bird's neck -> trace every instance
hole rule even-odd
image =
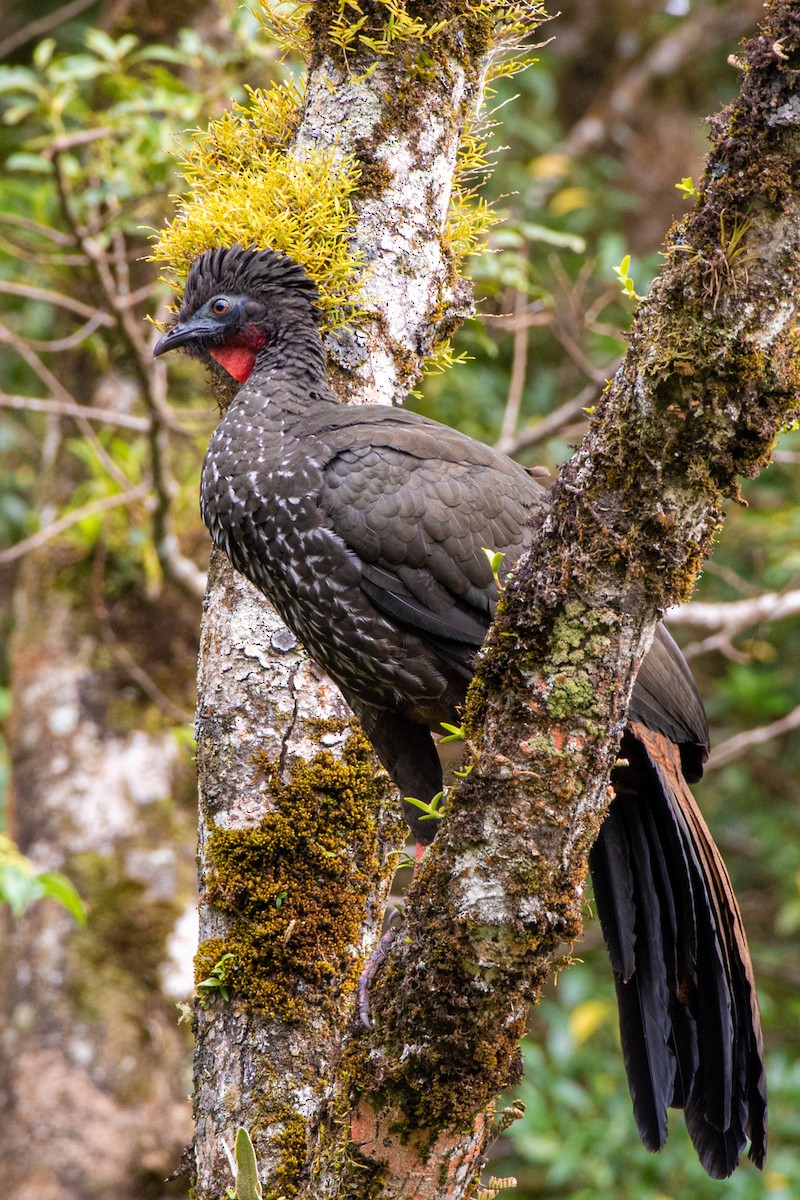
[[[247,383],[252,388],[268,395],[280,390],[281,398],[290,403],[293,397],[300,401],[307,400],[309,391],[328,391],[325,353],[317,327],[310,317],[307,321],[297,320],[273,328],[268,341],[258,353]]]

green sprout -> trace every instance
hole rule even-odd
[[[212,968],[208,976],[196,985],[197,998],[201,1008],[206,1009],[212,1006],[218,996],[227,1002],[230,998],[228,975],[234,957],[233,953],[225,953]]]
[[[630,299],[635,301],[639,301],[643,298],[636,292],[633,280],[629,273],[631,261],[631,255],[624,256],[620,263],[613,268],[614,272],[622,286],[623,293]]]
[[[499,591],[502,591],[503,586],[499,577],[499,571],[505,556],[504,552],[498,551],[494,551],[485,547],[481,547],[487,559],[496,585]]]
[[[424,802],[413,797],[404,797],[405,801],[420,810],[422,814],[419,820],[440,820],[445,816],[444,805],[447,788],[435,795],[430,802]]]
[[[683,199],[693,199],[699,197],[700,194],[695,185],[692,177],[683,177],[680,182],[675,184],[675,188],[683,194]]]

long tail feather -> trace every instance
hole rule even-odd
[[[615,976],[620,1014],[620,1029],[634,1112],[643,1142],[649,1149],[660,1149],[666,1138],[666,1107],[683,1107],[688,1130],[704,1167],[713,1178],[726,1178],[733,1172],[749,1135],[751,1159],[761,1168],[766,1153],[766,1089],[760,1020],[751,962],[739,910],[725,866],[683,776],[679,747],[667,737],[632,721],[622,749],[628,764],[618,769],[615,779],[617,794],[590,860],[597,905]]]

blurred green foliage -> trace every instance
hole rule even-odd
[[[504,218],[491,232],[489,252],[471,260],[479,311],[456,340],[472,361],[425,381],[415,407],[484,440],[519,444],[522,459],[556,469],[585,428],[585,414],[623,351],[631,307],[613,270],[630,254],[632,289],[642,294],[658,267],[660,238],[691,197],[685,181],[700,176],[704,118],[734,95],[738,79],[726,59],[761,6],[741,0],[583,4],[568,0],[535,69],[498,83],[490,103],[495,170],[483,189]],[[745,915],[763,1007],[771,1103],[771,1151],[764,1175],[746,1166],[722,1186],[705,1179],[676,1114],[665,1153],[651,1157],[638,1143],[618,1044],[611,972],[593,925],[581,962],[562,972],[532,1016],[524,1083],[512,1092],[527,1101],[527,1113],[504,1140],[492,1172],[519,1177],[518,1200],[675,1200],[679,1197],[788,1200],[800,1191],[800,737],[795,729],[708,773],[696,793],[727,862]],[[146,227],[157,228],[168,215],[167,194],[177,189],[174,134],[214,116],[244,89],[278,77],[276,48],[256,38],[254,18],[242,12],[229,18],[227,40],[183,30],[170,45],[152,45],[124,29],[111,35],[87,28],[78,47],[74,25],[65,47],[57,34],[0,72],[0,284],[34,277],[38,286],[96,303],[98,291],[85,262],[75,262],[74,223],[88,225],[104,247],[123,234],[135,287],[153,286],[155,272],[140,261],[147,251]],[[791,431],[781,440],[777,465],[744,487],[748,508],[733,507],[697,594],[704,600],[726,601],[800,586],[800,435]],[[694,655],[691,662],[708,705],[714,743],[781,717],[800,705],[800,640],[796,618],[744,629],[726,646]],[[160,587],[160,569],[145,511],[122,508],[78,520],[51,549],[65,579],[89,573],[103,550],[108,603]],[[0,545],[14,543],[41,525],[43,457],[52,417],[0,408]],[[152,449],[142,432],[100,427],[93,444],[72,426],[66,429],[67,486],[54,501],[60,515],[114,494],[119,487],[103,455],[134,484],[150,472]],[[170,395],[188,433],[173,442],[175,525],[185,552],[204,562],[207,544],[196,514],[196,477],[212,414],[204,421],[192,415],[192,391],[179,366]],[[118,328],[96,328],[71,350],[40,350],[41,361],[93,401],[104,379],[132,385],[131,412],[142,413],[129,348]],[[5,295],[5,321],[13,334],[43,341],[71,336],[77,319],[40,297]],[[636,103],[617,107],[630,71],[645,73],[649,53],[694,20],[702,32],[667,73],[645,78]],[[41,396],[43,381],[21,354],[8,354],[0,368],[0,389]],[[578,404],[554,435],[536,442],[529,435],[561,405]],[[601,132],[588,144],[574,134],[588,112]],[[518,376],[518,414],[509,417],[515,362]],[[0,602],[9,603],[13,580],[0,584]],[[0,687],[8,685],[7,662],[0,656]],[[154,292],[137,311],[155,311]]]
[[[81,924],[85,924],[86,916],[84,906],[73,884],[59,871],[37,871],[26,857],[20,853],[6,834],[0,834],[0,902],[8,904],[14,916],[21,916],[33,901],[45,898],[53,899],[65,909]]]

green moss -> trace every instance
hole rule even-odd
[[[576,712],[593,716],[598,714],[598,708],[593,683],[586,674],[578,674],[570,675],[565,672],[561,672],[553,677],[547,703],[548,711],[554,720],[561,720]]]
[[[279,1161],[271,1176],[274,1186],[269,1188],[264,1195],[264,1200],[279,1200],[292,1197],[298,1193],[301,1174],[306,1164],[308,1155],[306,1122],[303,1115],[288,1108],[271,1113],[270,1121],[279,1121],[282,1127],[271,1141],[280,1156]]]
[[[355,158],[330,150],[310,150],[297,157],[291,153],[291,141],[299,116],[302,93],[292,82],[262,91],[250,90],[247,104],[238,104],[194,138],[187,150],[182,170],[191,190],[171,224],[160,234],[154,246],[153,259],[167,264],[176,285],[182,284],[191,262],[205,249],[238,241],[248,245],[273,247],[297,259],[319,286],[324,329],[343,323],[354,316],[362,267],[352,251],[352,236],[356,219],[353,200],[361,178]]]
[[[272,38],[313,64],[330,54],[355,78],[369,74],[382,59],[393,57],[397,63],[396,86],[384,98],[382,119],[370,138],[356,143],[354,156],[331,150],[291,152],[303,100],[301,89],[293,82],[262,91],[250,90],[247,104],[238,104],[193,139],[182,165],[190,190],[176,217],[155,243],[153,258],[166,264],[171,282],[179,289],[193,260],[205,249],[238,241],[255,246],[271,245],[299,261],[319,287],[324,330],[357,317],[363,265],[352,250],[358,202],[382,195],[393,182],[392,169],[378,159],[374,149],[396,130],[425,120],[428,108],[419,101],[422,88],[436,101],[439,92],[447,92],[454,69],[465,70],[469,79],[463,107],[466,116],[493,47],[520,53],[499,55],[490,70],[492,77],[514,73],[534,60],[523,47],[545,15],[539,3],[462,0],[415,6],[394,0],[364,0],[357,6],[346,0],[315,0],[281,14],[265,2],[259,17]],[[459,149],[448,217],[441,242],[450,269],[442,288],[454,289],[462,260],[481,249],[494,216],[476,190],[488,170],[486,147],[467,123]],[[461,319],[434,325],[436,336],[427,370],[442,371],[456,363],[448,338]],[[420,361],[416,356],[408,386],[420,376]]]
[[[229,977],[237,999],[265,1015],[287,1019],[330,1013],[344,992],[354,987],[360,961],[356,951],[363,914],[373,879],[382,873],[376,855],[376,820],[388,786],[384,779],[375,779],[371,746],[360,732],[353,732],[347,740],[341,761],[326,751],[294,766],[288,783],[283,784],[273,763],[262,762],[272,792],[274,808],[256,829],[214,829],[208,843],[209,878],[207,900],[227,914],[228,936],[201,945],[196,968],[201,979],[225,952],[235,955]]]

